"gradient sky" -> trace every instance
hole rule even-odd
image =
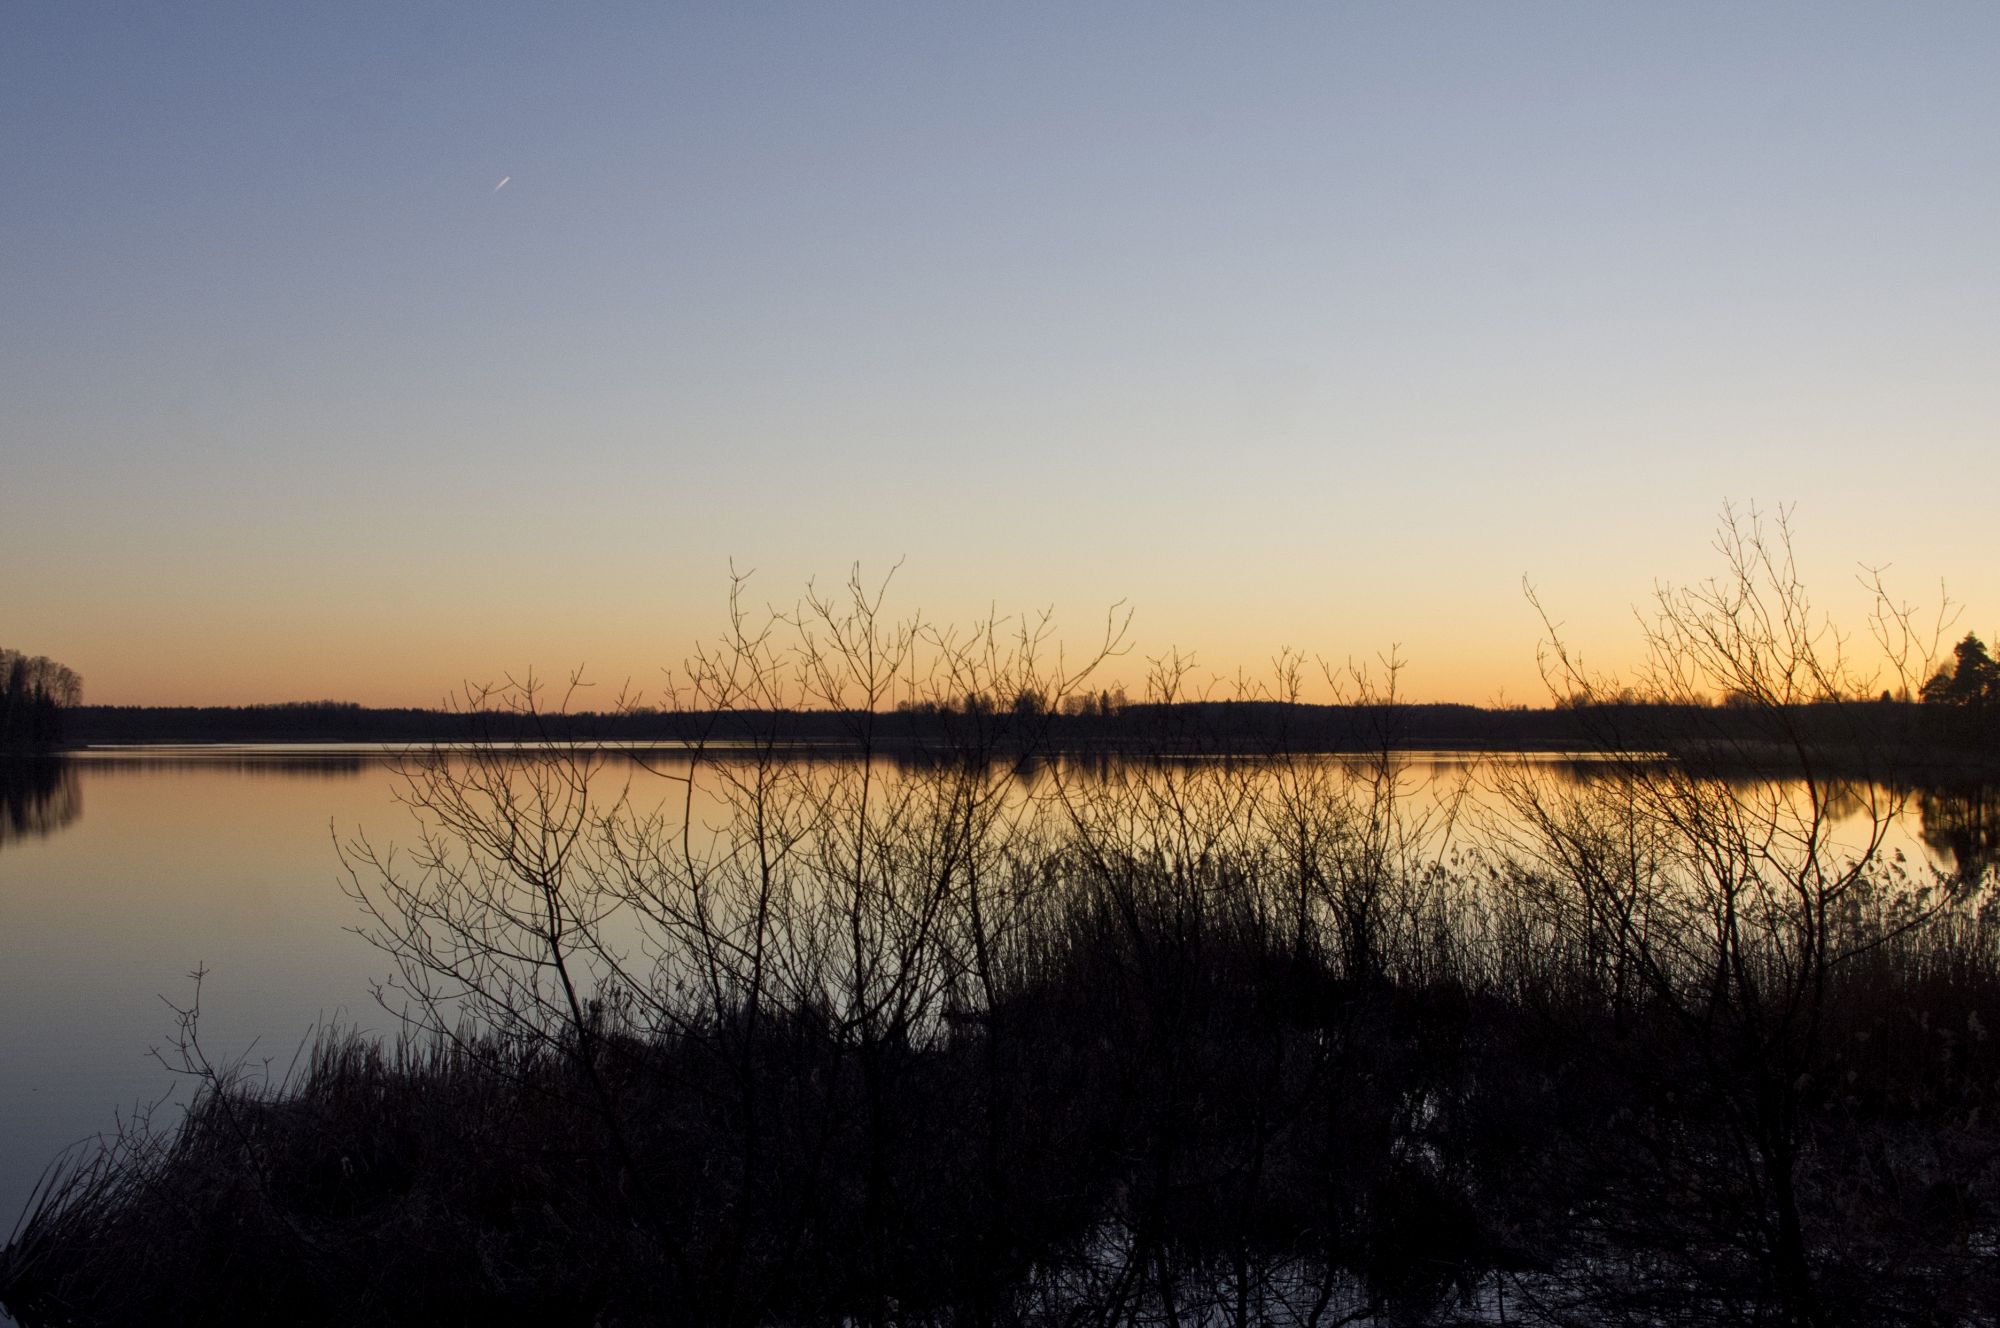
[[[1915,600],[1947,586],[1983,632],[2000,604],[2000,7],[1983,4],[1074,6],[116,5],[18,0],[0,18],[0,644],[60,658],[106,703],[224,703],[326,697],[415,705],[528,664],[646,685],[720,625],[731,559],[770,600],[903,559],[891,606],[945,619],[1050,606],[1079,639],[1121,598],[1137,609],[1128,685],[1171,643],[1225,674],[1290,645],[1344,659],[1400,646],[1419,699],[1540,701],[1527,575],[1594,661],[1623,668],[1637,644],[1630,611],[1655,585],[1717,570],[1707,542],[1722,503],[1795,504],[1801,563],[1826,604],[1856,626],[1855,565],[1880,562]]]

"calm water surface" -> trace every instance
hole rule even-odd
[[[388,961],[352,932],[356,908],[343,892],[333,836],[365,831],[376,843],[410,842],[414,824],[394,799],[398,776],[380,749],[214,749],[84,754],[24,790],[16,778],[0,811],[0,1233],[9,1228],[47,1164],[65,1149],[112,1130],[143,1103],[163,1102],[156,1120],[171,1125],[186,1091],[151,1053],[170,1044],[176,1024],[167,1002],[186,1005],[195,993],[191,971],[203,967],[201,1035],[217,1059],[248,1058],[280,1075],[317,1026],[333,1023],[377,1032],[396,1022],[373,1001],[370,983],[387,975]],[[1412,754],[1411,781],[1462,777],[1467,765],[1450,756]],[[1917,863],[1950,859],[1925,849],[1912,811],[1896,838]],[[613,764],[601,778],[632,778],[632,767]]]

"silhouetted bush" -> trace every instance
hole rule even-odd
[[[1511,1293],[1509,1314],[1546,1321],[1778,1315],[1759,1240],[1757,1174],[1736,1153],[1726,1056],[1643,995],[1622,1001],[1581,954],[1554,959],[1535,939],[1532,894],[1464,893],[1451,954],[1403,952],[1359,978],[1318,940],[1302,951],[1274,905],[1271,877],[1225,859],[1188,873],[1159,862],[1094,863],[1074,852],[1016,865],[1050,893],[1034,924],[1014,933],[999,999],[868,1043],[828,1005],[716,1009],[671,1031],[638,1026],[632,1001],[610,992],[591,1006],[588,1068],[571,1033],[544,1039],[477,1034],[413,1045],[331,1037],[289,1084],[216,1077],[170,1135],[133,1137],[57,1187],[0,1264],[6,1304],[29,1322],[469,1320],[532,1314],[551,1322],[1147,1321],[1168,1311],[1235,1322],[1450,1319],[1461,1300]],[[1829,989],[1824,1047],[1799,1084],[1802,1209],[1818,1285],[1841,1289],[1822,1321],[1877,1322],[1988,1313],[2000,1056],[1982,1031],[2000,1027],[1999,933],[1990,908],[1956,905],[1909,925],[1886,901],[1843,924],[1873,944]]]

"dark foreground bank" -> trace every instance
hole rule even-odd
[[[1185,872],[1064,854],[1013,867],[1039,904],[988,933],[1005,958],[934,970],[935,993],[889,985],[883,1006],[777,999],[779,982],[681,1006],[671,1027],[654,1001],[593,1001],[572,1026],[397,1045],[331,1038],[282,1086],[214,1076],[177,1132],[138,1136],[60,1176],[0,1260],[0,1300],[26,1323],[477,1322],[741,1324],[1669,1322],[1974,1323],[2000,1315],[1995,1213],[2000,1211],[2000,979],[1994,910],[1982,896],[1913,911],[1908,896],[1863,889],[1819,937],[1846,956],[1808,1006],[1717,984],[1696,1001],[1643,965],[1701,940],[1697,929],[1621,955],[1566,925],[1564,891],[1513,866],[1383,881],[1376,927],[1330,913],[1301,928],[1293,885],[1226,857]]]

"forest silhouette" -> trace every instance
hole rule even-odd
[[[81,702],[82,680],[69,668],[43,656],[32,656],[0,647],[0,755],[48,751],[64,741],[64,716]]]

